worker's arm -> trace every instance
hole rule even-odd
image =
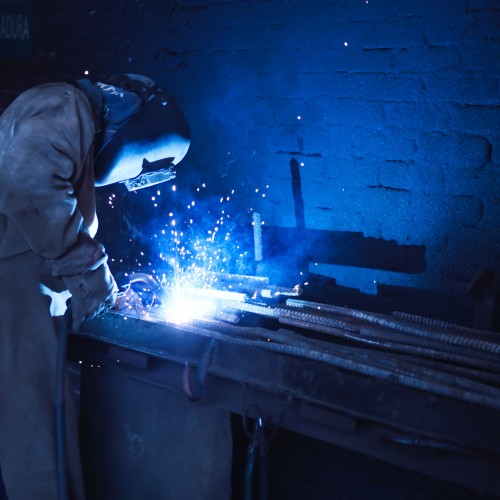
[[[89,106],[81,95],[76,95],[70,86],[62,88],[62,95],[55,98],[52,106],[44,106],[43,112],[25,118],[16,123],[9,146],[2,160],[2,210],[17,227],[32,250],[46,258],[54,275],[62,278],[72,295],[73,330],[77,330],[84,319],[90,317],[111,306],[116,295],[116,285],[107,265],[107,256],[103,247],[91,237],[84,224],[84,219],[77,204],[77,189],[87,173],[82,168],[92,168],[87,160],[94,134],[94,126]],[[10,162],[11,168],[5,168]]]

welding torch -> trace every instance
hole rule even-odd
[[[133,290],[133,284],[138,283],[143,285],[142,291],[139,293],[143,306],[151,306],[154,304],[161,304],[163,296],[163,288],[159,282],[151,275],[144,273],[134,273],[130,274],[121,272],[116,274],[114,277],[118,287],[118,295],[113,309],[120,310],[125,308],[127,299],[129,298]],[[143,294],[144,291],[152,295],[152,297],[149,302]]]

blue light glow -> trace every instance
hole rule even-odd
[[[245,300],[244,294],[238,294],[230,289],[225,290],[219,281],[221,275],[226,273],[243,274],[255,274],[255,265],[253,261],[252,220],[251,210],[241,213],[236,210],[237,205],[233,199],[234,189],[227,195],[210,196],[206,194],[206,182],[196,188],[196,199],[187,199],[185,193],[175,193],[167,203],[168,211],[158,205],[159,197],[149,197],[152,221],[143,231],[144,236],[150,232],[152,236],[146,237],[144,242],[148,247],[146,252],[150,261],[151,272],[161,281],[166,296],[162,301],[162,310],[166,321],[177,323],[186,322],[193,318],[200,318],[214,313],[217,301],[227,299],[239,301]]]

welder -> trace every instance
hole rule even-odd
[[[67,307],[71,309],[70,331],[78,332],[82,322],[108,310],[116,300],[117,286],[108,266],[108,256],[103,246],[94,238],[97,230],[95,187],[122,182],[130,191],[168,180],[175,176],[174,168],[185,155],[189,146],[189,128],[181,111],[167,91],[145,76],[129,74],[91,80],[86,78],[72,82],[42,84],[22,93],[0,116],[0,466],[8,500],[53,500],[59,498],[56,468],[56,446],[54,418],[55,378],[59,326]],[[74,403],[66,391],[66,451],[69,488],[73,500],[84,499]]]

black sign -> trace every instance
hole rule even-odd
[[[32,50],[32,0],[0,0],[0,57],[5,58],[15,58],[30,57]]]

